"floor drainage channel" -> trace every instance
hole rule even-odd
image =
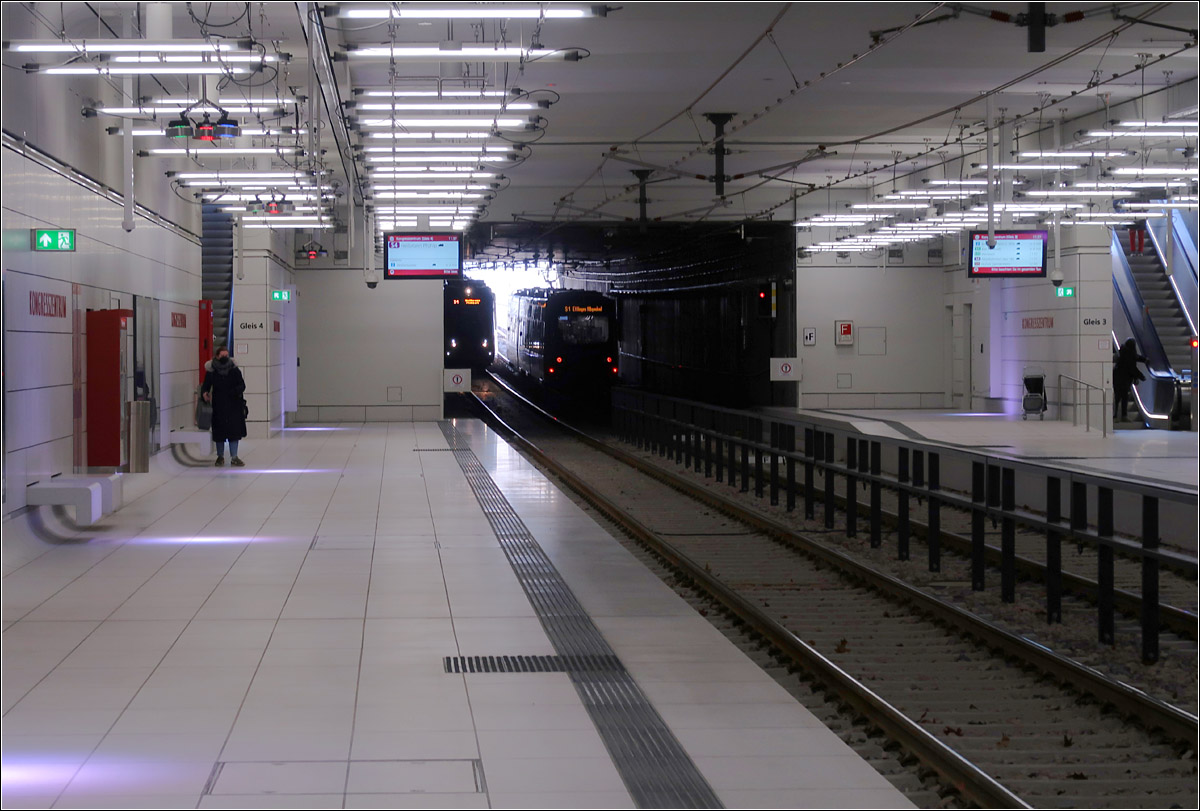
[[[451,423],[443,422],[440,427],[558,655],[549,658],[569,676],[631,795],[640,808],[723,808],[721,801],[623,665],[497,485],[467,445],[467,439]],[[483,657],[454,657],[445,662],[449,670],[456,660],[475,660]]]

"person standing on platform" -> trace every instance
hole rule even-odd
[[[1113,378],[1114,391],[1113,420],[1117,420],[1119,409],[1121,421],[1127,420],[1128,399],[1132,388],[1138,382],[1145,381],[1145,377],[1137,367],[1138,362],[1146,363],[1147,358],[1138,353],[1135,340],[1129,337],[1121,347],[1114,365]]]
[[[217,454],[215,466],[224,466],[224,444],[228,441],[232,466],[243,467],[244,463],[238,456],[239,441],[246,436],[246,405],[244,400],[245,382],[242,374],[230,356],[228,347],[222,346],[217,349],[216,357],[205,364],[206,374],[201,390],[202,398],[211,403],[213,408],[211,431]]]

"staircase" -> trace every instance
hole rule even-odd
[[[202,261],[202,298],[213,301],[214,343],[214,355],[217,348],[224,346],[232,349],[230,324],[233,308],[233,216],[220,210],[217,205],[204,205],[202,213],[201,257]]]
[[[1144,255],[1131,254],[1128,250],[1128,243],[1126,234],[1121,234],[1129,265],[1153,326],[1158,335],[1172,371],[1177,375],[1192,366],[1190,341],[1192,336],[1186,317],[1159,257],[1154,252],[1152,240],[1147,239]]]

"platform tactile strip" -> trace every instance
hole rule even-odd
[[[523,522],[455,427],[447,421],[440,424],[453,452],[561,661],[593,721],[634,801],[642,808],[723,808],[723,804],[608,644]],[[607,668],[579,667],[579,662],[611,662]]]

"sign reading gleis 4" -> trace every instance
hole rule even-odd
[[[1047,276],[1047,252],[1048,232],[1044,230],[1023,230],[1019,231],[995,231],[995,247],[988,246],[989,236],[987,231],[970,231],[968,261],[968,278],[1037,278]]]

